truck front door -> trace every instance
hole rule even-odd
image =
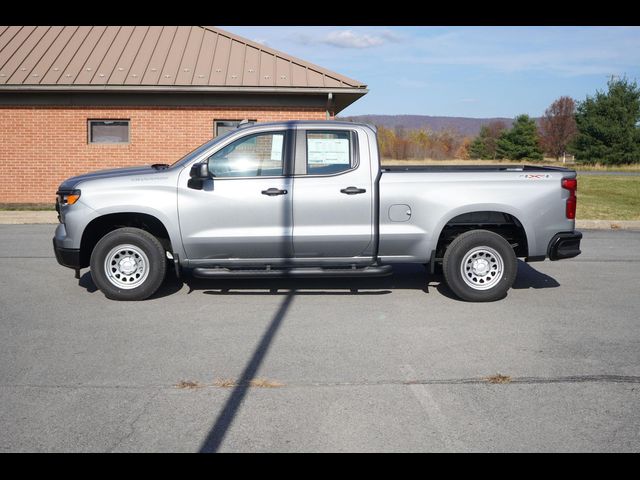
[[[314,129],[300,128],[296,133],[295,175],[293,189],[293,250],[296,258],[326,258],[366,256],[372,254],[373,224],[373,199],[371,169],[366,141],[359,142],[358,131],[345,128]]]
[[[291,177],[286,174],[290,158],[289,131],[284,129],[249,134],[230,143],[211,155],[208,159],[210,172],[215,176],[212,180],[206,180],[201,190],[188,188],[189,168],[182,171],[178,184],[178,212],[184,249],[189,259],[251,259],[284,258],[292,256],[292,240]]]

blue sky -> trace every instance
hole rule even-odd
[[[264,27],[220,26],[227,30],[368,84],[370,92],[345,110],[340,115],[381,114],[417,114],[442,116],[489,117],[511,117],[523,113],[538,117],[559,96],[568,95],[579,101],[601,89],[605,89],[608,78],[614,75],[640,80],[640,27],[347,27],[293,27]]]

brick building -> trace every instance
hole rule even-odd
[[[330,118],[368,92],[365,84],[214,27],[108,26],[51,26],[23,27],[0,27],[0,203],[52,203],[57,186],[64,178],[92,170],[149,163],[171,163],[200,144],[236,125],[240,120],[263,121]]]

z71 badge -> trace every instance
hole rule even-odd
[[[531,180],[544,179],[552,177],[548,174],[520,174],[518,178],[522,178]]]

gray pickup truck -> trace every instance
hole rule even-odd
[[[391,274],[393,263],[425,264],[432,273],[439,264],[451,291],[466,301],[493,301],[504,297],[516,278],[518,257],[531,261],[554,260],[579,256],[582,234],[574,230],[577,182],[575,171],[562,168],[522,166],[381,166],[374,126],[333,121],[293,122],[246,125],[208,142],[171,165],[160,164],[95,172],[67,179],[58,188],[56,205],[60,221],[52,241],[58,263],[76,270],[90,266],[94,283],[111,300],[142,300],[152,295],[161,286],[168,268],[200,278],[249,278],[381,276]]]

